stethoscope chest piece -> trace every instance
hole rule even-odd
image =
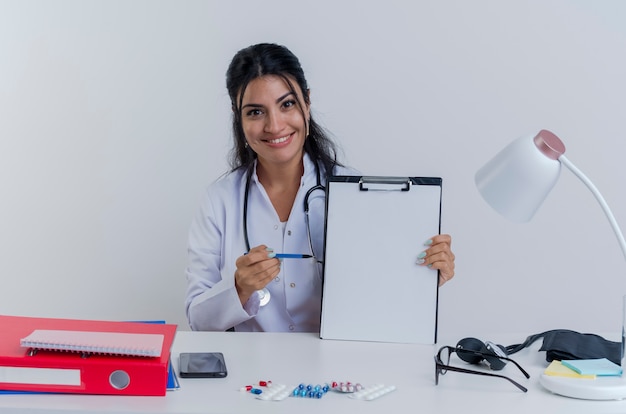
[[[263,288],[262,290],[258,290],[257,293],[259,297],[260,301],[260,306],[264,306],[268,304],[271,298],[271,294],[267,288]]]

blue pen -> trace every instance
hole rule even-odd
[[[298,259],[306,258],[310,258],[314,257],[312,255],[304,254],[281,253],[276,253],[274,257],[279,258],[285,259],[289,258]]]

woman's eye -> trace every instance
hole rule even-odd
[[[252,109],[246,113],[247,117],[257,117],[261,115],[262,113],[263,112],[259,109]]]
[[[290,108],[296,105],[296,104],[295,100],[288,100],[284,102],[283,105],[284,108]]]

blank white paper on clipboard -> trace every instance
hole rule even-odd
[[[423,244],[433,236],[440,233],[442,179],[437,177],[381,177],[333,176],[328,179],[326,192],[326,230],[322,308],[320,335],[322,339],[356,340],[365,341],[432,344],[436,342],[438,295],[438,271],[416,264],[418,255],[428,247]]]

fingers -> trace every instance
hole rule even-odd
[[[236,260],[235,283],[237,291],[243,305],[255,291],[262,289],[280,273],[280,261],[274,257],[273,251],[262,245],[251,249],[248,253],[241,256]]]
[[[455,273],[455,256],[451,249],[451,237],[446,234],[441,234],[433,237],[425,243],[429,247],[418,255],[418,264],[434,269],[439,271],[439,285],[442,285],[454,277]]]
[[[450,235],[446,234],[438,234],[440,235],[436,235],[430,239],[431,245],[435,245],[443,243],[448,245],[448,247],[450,247],[452,242],[452,239]]]

